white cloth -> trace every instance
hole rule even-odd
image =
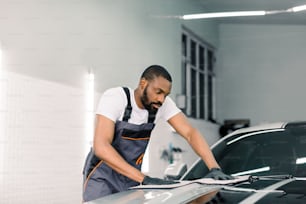
[[[114,87],[116,88],[111,88],[105,91],[102,95],[100,99],[96,110],[96,114],[102,115],[106,117],[115,122],[118,120],[122,120],[123,115],[127,104],[127,98],[125,93],[122,87]],[[159,109],[156,115],[155,122],[156,122],[160,119],[168,120],[175,115],[181,111],[176,105],[172,99],[168,95],[163,104]],[[129,88],[130,92],[130,96],[132,108],[131,118],[129,120],[130,123],[137,124],[147,123],[148,117],[148,111],[145,109],[140,109],[137,105],[135,101],[134,92],[131,88]]]

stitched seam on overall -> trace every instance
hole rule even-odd
[[[144,155],[144,153],[142,153],[138,158],[136,161],[136,165],[138,165],[142,163]]]
[[[148,140],[151,138],[149,137],[137,138],[133,138],[124,136],[122,136],[123,139],[132,140]]]
[[[96,170],[103,162],[102,159],[89,174],[87,178],[86,179],[85,184],[84,182],[83,192],[85,192],[87,185],[89,180],[92,175]]]

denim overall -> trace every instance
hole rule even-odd
[[[151,133],[155,125],[154,123],[156,112],[149,113],[148,123],[137,125],[128,122],[132,111],[129,89],[125,87],[123,87],[126,94],[128,103],[126,107],[122,121],[116,121],[115,128],[115,133],[112,145],[125,160],[131,165],[140,170],[141,170],[142,159],[150,138]],[[126,190],[130,187],[140,184],[122,175],[111,168],[95,155],[92,148],[87,156],[83,172],[84,179],[83,194],[83,201],[89,201],[111,194]]]

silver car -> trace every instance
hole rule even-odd
[[[207,203],[243,203],[247,204],[252,203],[306,203],[306,122],[291,122],[289,123],[277,123],[251,127],[237,130],[219,140],[216,144],[212,146],[212,150],[218,162],[225,173],[235,176],[243,176],[248,175],[249,180],[232,184],[203,184],[195,181],[202,178],[208,173],[208,169],[200,159],[180,178],[180,181],[188,184],[177,187],[171,187],[163,186],[161,187],[132,189],[101,198],[87,203],[88,204],[116,203],[125,204],[129,203],[133,204],[142,203]]]

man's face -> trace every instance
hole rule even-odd
[[[169,95],[171,90],[171,82],[170,82],[166,79],[162,77],[157,77],[150,81],[146,80],[146,84],[142,94],[141,97],[141,101],[145,109],[149,110],[150,111],[157,111],[158,109],[163,103],[167,95]]]

